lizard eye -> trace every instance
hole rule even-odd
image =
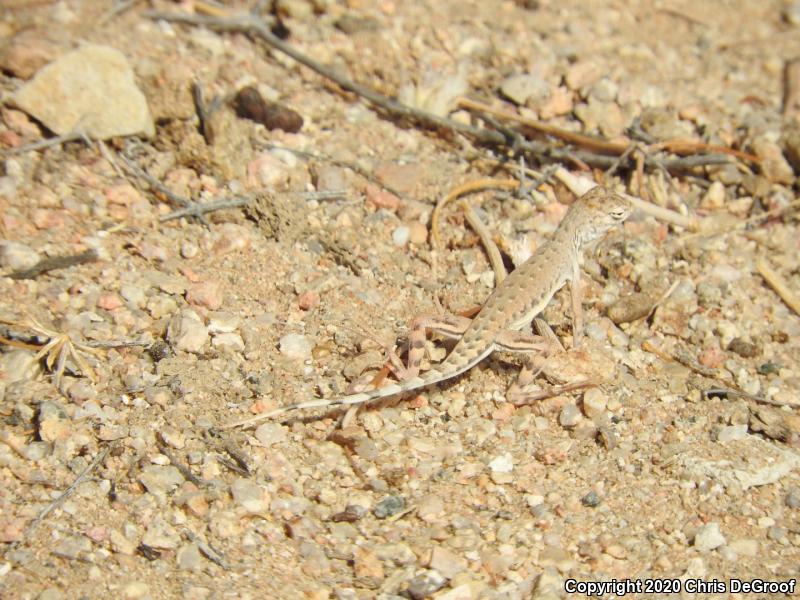
[[[623,220],[626,216],[626,211],[622,209],[616,209],[611,212],[611,215],[613,219],[618,220]]]

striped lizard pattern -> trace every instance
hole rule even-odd
[[[579,347],[583,325],[580,285],[580,268],[585,247],[625,220],[631,212],[631,203],[623,196],[598,185],[572,204],[550,240],[545,243],[524,263],[510,274],[493,292],[473,319],[451,315],[418,318],[413,322],[409,339],[408,367],[399,382],[334,399],[315,399],[286,406],[264,414],[231,424],[226,427],[248,426],[265,419],[303,409],[358,405],[386,397],[409,392],[456,377],[475,366],[496,350],[527,353],[548,352],[550,345],[545,338],[523,331],[545,308],[557,291],[570,281],[573,318],[573,347]],[[419,373],[427,330],[459,340],[442,362],[424,373]]]

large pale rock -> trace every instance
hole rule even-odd
[[[95,139],[107,139],[113,137],[141,134],[152,136],[156,130],[144,95],[136,85],[133,71],[125,56],[116,49],[98,45],[86,45],[57,59],[39,70],[34,78],[15,94],[13,100],[17,106],[40,121],[56,134],[63,135],[78,130]]]

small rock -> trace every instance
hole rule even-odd
[[[284,442],[287,438],[286,428],[277,423],[268,422],[260,425],[255,432],[255,436],[265,447]]]
[[[787,532],[786,528],[778,526],[771,526],[767,531],[767,538],[774,541],[780,541],[786,538]]]
[[[789,491],[786,496],[785,502],[786,506],[792,509],[796,509],[800,508],[800,489],[794,488]]]
[[[222,333],[212,337],[212,346],[217,349],[222,351],[239,352],[243,352],[245,347],[242,337],[237,333]]]
[[[745,358],[755,358],[759,353],[759,349],[757,345],[737,337],[731,341],[727,349]]]
[[[532,74],[518,74],[508,78],[501,84],[500,89],[501,93],[507,98],[518,105],[527,105],[529,102],[533,105],[547,98],[550,91],[550,86],[546,81]]]
[[[259,514],[265,512],[269,506],[269,500],[265,490],[255,483],[248,479],[242,478],[238,478],[231,486],[231,493],[235,502],[251,514]]]
[[[355,576],[360,583],[367,583],[367,587],[376,587],[385,576],[383,567],[381,561],[377,558],[373,552],[363,547],[357,547],[354,552],[354,572]]]
[[[407,225],[403,225],[398,227],[394,230],[392,234],[392,238],[394,245],[400,247],[404,246],[408,243],[410,236],[410,229]]]
[[[236,331],[241,321],[241,317],[232,313],[219,311],[217,312],[208,313],[208,332],[212,334],[229,333]]]
[[[237,116],[251,120],[261,124],[268,130],[279,129],[291,133],[297,133],[303,126],[303,119],[300,114],[288,107],[279,103],[265,100],[254,86],[248,86],[239,90],[234,99],[233,103]]]
[[[423,245],[427,240],[428,231],[424,224],[417,221],[412,221],[409,225],[410,232],[409,237],[409,242],[415,245]]]
[[[787,185],[791,185],[794,180],[794,175],[793,170],[784,156],[779,145],[765,137],[758,137],[752,143],[752,148],[754,152],[762,161],[760,166],[763,174],[772,182]]]
[[[717,434],[717,441],[723,443],[729,442],[745,438],[747,436],[748,428],[748,424],[725,426],[721,428]]]
[[[127,600],[139,600],[150,596],[149,586],[145,582],[137,581],[126,584],[122,589],[122,596]]]
[[[23,29],[19,34],[15,35],[0,53],[0,68],[23,80],[28,80],[41,68],[56,58],[61,53],[61,48],[54,42],[47,39],[47,30]]]
[[[392,212],[396,212],[402,203],[396,195],[369,183],[365,188],[366,201],[378,208],[383,208]]]
[[[739,539],[731,542],[728,546],[732,549],[740,556],[753,557],[757,556],[759,552],[759,544],[757,540],[753,539]]]
[[[186,571],[196,571],[201,569],[203,560],[197,543],[190,543],[179,548],[176,554],[176,562],[179,569]]]
[[[559,422],[563,428],[572,428],[578,425],[582,419],[580,412],[575,404],[570,402],[565,404],[560,413],[559,418]]]
[[[164,466],[158,465],[149,465],[142,469],[139,475],[138,480],[144,485],[148,492],[158,497],[162,500],[184,482],[184,477],[176,467],[171,465]]]
[[[73,426],[70,420],[69,420],[63,407],[52,401],[44,401],[39,405],[38,424],[38,432],[41,439],[46,442],[53,442],[60,439],[65,439],[69,437],[73,430]]]
[[[130,284],[123,284],[120,288],[120,294],[125,301],[137,308],[142,308],[145,304],[147,299],[145,290],[141,286]]]
[[[298,360],[306,360],[312,357],[313,343],[306,337],[300,334],[287,334],[279,339],[279,349],[281,353],[289,359]]]
[[[721,181],[714,181],[704,195],[700,202],[700,207],[706,209],[712,210],[721,208],[725,205],[726,195],[725,187]]]
[[[24,270],[29,269],[37,264],[41,259],[40,255],[34,250],[28,246],[22,243],[5,240],[0,240],[0,266],[8,269],[12,271]]]
[[[217,282],[207,281],[195,284],[188,288],[186,294],[186,299],[189,304],[199,306],[203,306],[212,310],[217,310],[222,306],[223,300],[222,288]]]
[[[180,253],[183,258],[187,259],[191,259],[196,257],[199,253],[199,247],[194,243],[185,239],[181,244]]]
[[[311,309],[315,307],[319,304],[320,300],[319,294],[315,291],[311,290],[308,290],[301,293],[298,297],[298,307],[302,310],[306,311]]]
[[[175,316],[170,322],[167,329],[167,339],[175,349],[193,353],[200,353],[208,340],[209,336],[207,329],[198,315],[193,310],[185,309],[180,314]]]
[[[112,311],[121,308],[124,304],[121,298],[116,293],[104,293],[99,296],[96,303],[97,307],[105,310]]]
[[[406,504],[405,499],[400,496],[390,496],[377,503],[373,510],[375,517],[379,519],[385,519],[402,512],[405,510]]]
[[[591,388],[584,393],[583,398],[583,410],[587,417],[594,418],[605,413],[608,401],[606,394],[599,388]]]
[[[711,522],[700,528],[695,535],[693,544],[696,550],[700,552],[708,552],[724,545],[728,542],[720,530],[719,524],[715,522]]]
[[[443,587],[447,581],[443,575],[434,570],[427,570],[411,579],[408,583],[407,591],[408,595],[415,600],[422,600],[430,596]]]
[[[142,539],[142,544],[157,549],[175,550],[181,542],[181,536],[173,527],[164,521],[162,517],[157,516],[150,524]]]
[[[154,124],[144,95],[136,85],[134,73],[124,54],[114,48],[91,44],[87,44],[62,56],[39,70],[34,78],[15,93],[13,99],[17,106],[43,123],[49,129],[60,136],[79,130],[95,139],[102,139],[141,134],[151,138],[155,132]]]
[[[467,562],[465,558],[456,555],[449,550],[445,548],[437,546],[432,551],[430,560],[428,566],[432,569],[440,573],[448,579],[451,579],[460,573],[466,570],[467,566]]]
[[[601,499],[598,494],[594,491],[590,491],[581,499],[581,503],[585,506],[590,507],[596,507],[601,503]]]
[[[347,187],[347,179],[345,169],[336,166],[328,165],[317,165],[313,174],[314,176],[313,181],[315,186],[318,191],[344,191]]]
[[[488,466],[492,472],[507,473],[513,472],[514,464],[513,458],[510,453],[505,453],[505,454],[498,456],[491,461]]]

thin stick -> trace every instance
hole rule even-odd
[[[800,406],[800,403],[784,402],[755,395],[736,390],[723,388],[715,388],[704,391],[703,395],[707,397],[712,396],[731,396],[744,398],[759,403],[780,407],[786,406],[795,407]]]
[[[83,140],[88,146],[92,144],[87,136],[82,132],[78,131],[74,131],[66,134],[42,140],[14,148],[3,150],[2,155],[7,156],[43,149],[50,147],[64,144],[72,141]]]
[[[465,215],[467,221],[478,235],[486,251],[495,275],[495,286],[500,285],[507,275],[499,249],[492,239],[491,234],[487,228],[466,200],[463,200],[460,204]]]
[[[782,277],[767,264],[763,259],[759,259],[755,265],[760,275],[764,278],[767,283],[778,295],[795,313],[800,314],[800,299],[788,286]]]
[[[451,190],[442,198],[437,203],[431,215],[431,235],[434,249],[441,248],[441,239],[439,227],[439,223],[442,209],[450,202],[464,195],[488,189],[518,189],[520,185],[519,181],[512,179],[502,179],[484,178],[463,184]]]
[[[552,388],[536,393],[526,394],[524,398],[512,403],[516,406],[523,406],[545,399],[586,388],[597,387],[602,383],[592,379],[588,379]]]
[[[51,271],[65,268],[98,260],[98,255],[94,248],[74,255],[63,255],[55,256],[43,259],[30,268],[11,272],[7,277],[17,280],[22,280],[33,279],[42,274]]]
[[[54,510],[63,504],[63,503],[98,465],[103,462],[110,451],[116,444],[116,442],[112,442],[100,451],[91,463],[81,472],[67,489],[57,498],[42,510],[37,516],[26,528],[21,539],[13,543],[11,547],[15,547],[24,541],[25,538],[29,537],[37,526]]]

